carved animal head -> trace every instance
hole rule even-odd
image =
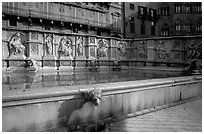
[[[102,91],[101,89],[79,89],[79,91],[86,102],[90,101],[96,106],[100,104],[100,102]]]

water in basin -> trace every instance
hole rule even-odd
[[[112,71],[108,70],[110,71],[94,72],[57,72],[48,74],[44,73],[18,73],[14,74],[14,73],[11,74],[3,73],[2,82],[2,86],[3,90],[7,90],[28,89],[39,88],[48,87],[69,86],[72,85],[87,85],[91,84],[104,83],[119,82],[126,81],[141,80],[158,78],[177,77],[181,75],[177,72],[163,71],[139,70],[128,70],[116,71]]]

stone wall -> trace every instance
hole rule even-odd
[[[2,44],[2,49],[3,67],[7,68],[12,67],[18,66],[26,60],[31,58],[37,60],[37,64],[42,68],[50,67],[56,69],[56,70],[65,67],[70,67],[73,69],[79,67],[86,68],[88,65],[88,61],[92,60],[96,60],[99,62],[99,66],[109,67],[114,60],[118,60],[122,66],[130,67],[140,65],[144,66],[149,65],[154,65],[154,66],[163,64],[168,65],[173,64],[177,65],[181,65],[188,62],[193,59],[201,59],[202,51],[202,47],[201,36],[170,37],[162,38],[163,37],[154,38],[136,39],[132,40],[113,38],[109,38],[101,36],[95,36],[79,34],[65,34],[40,32],[34,31],[30,32],[14,31],[3,31]]]
[[[191,98],[197,97],[202,95],[202,80],[201,76],[188,76],[186,77],[177,77],[147,80],[134,81],[124,82],[110,83],[94,85],[90,85],[69,87],[51,88],[33,89],[28,91],[22,92],[15,92],[7,94],[4,92],[2,99],[2,132],[9,131],[50,131],[51,129],[64,128],[69,129],[67,128],[73,125],[79,125],[85,123],[95,122],[101,120],[111,117],[118,119],[124,115],[149,108],[151,108],[165,104],[168,104]],[[89,105],[88,106],[89,102],[85,103],[79,94],[78,89],[92,89],[93,88],[102,90],[102,97],[98,106]],[[73,117],[75,122],[71,122],[69,118]],[[66,125],[69,120],[70,124],[68,126]]]

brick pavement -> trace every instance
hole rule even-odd
[[[145,132],[174,132],[201,132],[202,130],[202,100],[201,98],[199,99],[190,101],[186,103],[172,107],[158,111],[150,113],[135,117],[130,118],[114,123],[109,129],[110,132],[140,132],[138,131]]]

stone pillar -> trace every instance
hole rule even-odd
[[[39,33],[35,32],[30,32],[29,34],[28,49],[28,59],[40,60],[42,55],[40,52],[41,52],[40,50],[40,46],[42,43],[42,42],[39,38]]]
[[[148,61],[147,66],[155,66],[156,56],[157,52],[156,54],[156,45],[155,40],[148,40],[147,43],[147,51],[146,49],[147,53],[147,57],[146,55],[147,59],[147,63]]]
[[[110,45],[110,50],[109,48],[110,52],[110,59],[109,66],[112,66],[114,61],[118,61],[119,60],[118,57],[118,49],[117,44],[118,40],[117,39],[113,39],[113,37],[110,42],[111,42]]]
[[[7,59],[9,56],[9,50],[8,45],[9,41],[7,39],[7,31],[4,31],[3,29],[2,34],[2,70],[3,72],[6,71],[7,67],[8,67],[8,63]]]

